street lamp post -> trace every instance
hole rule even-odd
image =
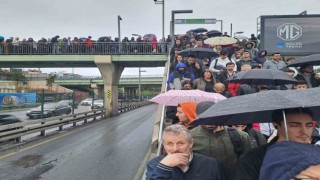
[[[139,85],[138,89],[139,103],[141,102],[141,72],[146,72],[146,70],[141,70],[141,67],[139,67]]]
[[[233,37],[235,37],[236,34],[243,34],[245,32],[242,31],[238,31],[240,32],[235,32]]]
[[[165,17],[165,9],[164,11],[165,4],[165,0],[160,1],[158,0],[154,0],[155,4],[162,4],[162,36],[164,39],[165,35],[164,36],[165,33],[164,31],[165,27],[165,21],[164,23]]]
[[[121,15],[118,15],[118,36],[119,40],[118,38],[119,48],[119,54],[121,51],[121,40],[120,27],[120,21],[123,19],[119,16]]]
[[[175,14],[189,13],[193,13],[193,10],[172,10],[171,17],[171,34],[170,32],[171,38],[171,44],[173,47],[174,41],[174,34],[175,28],[174,30],[175,18]]]

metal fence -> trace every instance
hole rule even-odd
[[[169,47],[171,43],[163,43],[141,42],[120,42],[122,43],[114,42],[96,42],[90,43],[80,42],[78,43],[24,43],[14,44],[0,43],[0,55],[92,55],[115,54],[162,54],[166,54],[170,51]]]

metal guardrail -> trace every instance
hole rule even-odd
[[[0,142],[6,142],[4,141],[15,139],[17,142],[21,142],[21,137],[27,135],[34,133],[40,132],[40,135],[43,136],[45,135],[45,131],[51,129],[59,127],[59,131],[62,131],[65,125],[72,124],[75,128],[77,125],[77,123],[83,121],[84,124],[87,124],[89,119],[93,120],[102,119],[105,115],[105,109],[94,109],[94,110],[86,112],[71,115],[54,117],[43,119],[25,122],[11,124],[0,126]],[[144,102],[140,103],[135,103],[128,105],[123,106],[118,108],[119,112],[121,113],[125,112],[141,107],[145,105],[151,104],[151,102]]]
[[[41,42],[35,43],[27,43],[12,44],[0,43],[1,48],[0,51],[0,55],[101,55],[105,54],[112,55],[118,55],[125,54],[123,55],[144,54],[168,54],[170,43],[166,43],[138,42],[120,42],[122,43],[114,42],[93,42],[89,43],[83,42],[72,42],[68,44],[67,42],[61,43],[45,43]]]

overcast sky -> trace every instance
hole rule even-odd
[[[85,37],[90,35],[95,39],[102,36],[112,36],[113,38],[117,36],[117,15],[122,16],[121,27],[121,36],[131,38],[131,34],[144,34],[151,33],[155,34],[160,38],[162,34],[162,5],[155,5],[153,0],[46,0],[0,0],[1,7],[0,14],[0,34],[6,38],[13,37],[27,38],[31,37],[37,40],[43,37],[50,38],[56,35],[60,35],[60,37]],[[219,20],[223,20],[223,31],[230,32],[230,24],[233,23],[233,32],[243,31],[245,35],[256,34],[257,24],[257,18],[262,15],[274,15],[297,14],[307,10],[308,14],[320,14],[320,0],[263,0],[265,1],[250,0],[165,0],[165,34],[169,35],[169,24],[172,10],[180,10],[193,9],[193,14],[178,14],[175,18],[215,18]],[[203,27],[209,30],[215,29],[220,30],[220,23],[213,25],[176,25],[176,33],[184,33],[191,28]],[[75,68],[73,72],[84,75],[99,75],[99,71],[95,68],[90,70],[88,68],[84,69]],[[163,74],[163,68],[147,69],[146,74]],[[46,72],[55,71],[61,71],[72,72],[72,68],[61,68],[59,69],[42,69]],[[137,68],[125,69],[124,74],[138,74]]]

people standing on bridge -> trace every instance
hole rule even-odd
[[[86,49],[87,54],[88,53],[92,53],[93,51],[93,41],[90,39],[93,37],[89,36],[88,37],[88,38],[84,40],[85,45]]]
[[[182,102],[184,103],[179,103],[177,107],[177,111],[176,116],[178,117],[179,121],[179,123],[184,125],[185,126],[189,129],[191,129],[194,127],[192,126],[188,125],[196,119],[196,109],[197,103],[193,102]]]
[[[242,58],[237,62],[236,61],[237,69],[238,72],[241,71],[241,67],[245,64],[247,64],[251,66],[251,69],[258,68],[259,68],[259,66],[257,62],[256,62],[250,58],[250,55],[249,51],[245,50],[244,50],[242,54]]]
[[[222,95],[226,97],[227,98],[228,98],[232,97],[231,92],[230,94],[227,90],[226,92],[226,88],[224,84],[222,83],[217,83],[214,85],[213,92],[216,93],[217,93]]]
[[[305,65],[301,65],[299,71],[300,72],[295,78],[298,80],[303,80],[307,82],[309,88],[319,87],[320,83],[320,75],[315,73],[314,74],[313,66],[310,64],[303,64]]]
[[[237,96],[237,94],[238,90],[241,85],[241,83],[230,82],[228,85],[228,92],[230,92],[233,96]],[[243,64],[241,68],[241,71],[248,71],[252,69],[251,67],[253,67],[249,64]]]
[[[185,64],[183,63],[178,63],[176,66],[176,70],[170,73],[169,77],[167,81],[169,89],[171,89],[180,90],[182,87],[182,82],[185,80],[189,80],[193,81],[195,79],[193,74],[187,71],[187,68]]]
[[[298,82],[292,86],[293,91],[294,90],[298,90],[307,89],[308,88],[308,84],[305,80],[301,79],[299,80],[298,81]]]
[[[213,72],[209,69],[204,69],[201,74],[201,77],[194,80],[193,83],[193,89],[197,89],[208,92],[213,92],[213,88],[216,82]]]
[[[244,47],[246,51],[247,50],[249,52],[250,56],[251,59],[255,59],[253,58],[257,55],[257,51],[258,51],[255,47],[255,43],[251,41],[250,41],[246,43],[245,43]]]
[[[278,70],[282,69],[287,66],[286,65],[285,62],[281,60],[281,54],[278,52],[272,54],[272,59],[267,61],[263,64],[263,69],[269,69]]]
[[[147,165],[146,180],[151,180],[162,179],[167,180],[171,179],[175,180],[192,179],[197,179],[201,180],[204,179],[225,180],[225,175],[220,163],[214,158],[203,155],[196,153],[191,150],[194,143],[194,141],[189,130],[182,125],[176,124],[177,125],[172,125],[165,128],[162,136],[163,144],[165,151],[168,153],[165,155],[158,156],[151,160]]]
[[[236,71],[235,65],[236,64],[232,62],[228,62],[226,65],[226,71],[222,71],[224,72],[218,74],[217,77],[217,82],[223,83],[226,86],[224,87],[228,87],[229,82],[226,80],[232,77],[234,74],[235,76],[235,69]]]
[[[284,122],[283,114],[283,110],[275,110],[272,115],[272,119],[274,127],[277,131],[278,135],[274,138],[268,143],[264,145],[260,146],[249,151],[240,157],[236,170],[234,178],[236,180],[259,180],[260,170],[265,156],[268,148],[273,146],[274,143],[286,141],[286,132]],[[310,144],[310,139],[314,128],[313,113],[310,109],[306,108],[295,108],[293,109],[284,109],[287,124],[288,124],[287,128],[288,136],[289,141]]]
[[[266,140],[262,133],[258,130],[254,128],[252,124],[240,124],[236,125],[232,125],[232,127],[244,132],[246,132],[250,137],[252,143],[252,147],[255,148],[262,145],[266,144]]]
[[[170,62],[172,63],[174,59],[175,55],[175,54],[184,49],[184,46],[182,44],[180,39],[175,39],[175,43],[170,50]]]
[[[215,75],[217,75],[226,71],[226,64],[233,61],[228,58],[228,51],[224,49],[220,51],[219,58],[212,60],[211,64],[210,65],[209,69],[215,73]]]
[[[61,38],[59,37],[61,36],[57,35],[53,37],[52,36],[51,41],[52,53],[55,54],[59,53],[58,52],[58,38]]]
[[[185,64],[186,64],[186,70],[192,74],[193,74],[195,78],[197,78],[201,77],[202,68],[201,67],[200,63],[197,61],[195,56],[193,55],[189,55]]]
[[[237,161],[240,156],[252,148],[250,137],[247,133],[225,126],[215,125],[199,125],[191,130],[191,133],[194,139],[193,151],[204,155],[216,158],[223,166],[227,176],[227,179],[232,179],[235,171]],[[196,114],[198,115],[202,113],[215,103],[206,101],[198,104],[196,108]]]
[[[174,71],[177,64],[180,63],[184,63],[183,57],[180,55],[176,54],[176,55],[173,62],[170,64],[170,72],[173,72]]]
[[[259,50],[257,54],[258,55],[254,57],[253,60],[258,63],[259,67],[262,68],[264,63],[267,59],[266,60],[267,52],[266,50]]]

